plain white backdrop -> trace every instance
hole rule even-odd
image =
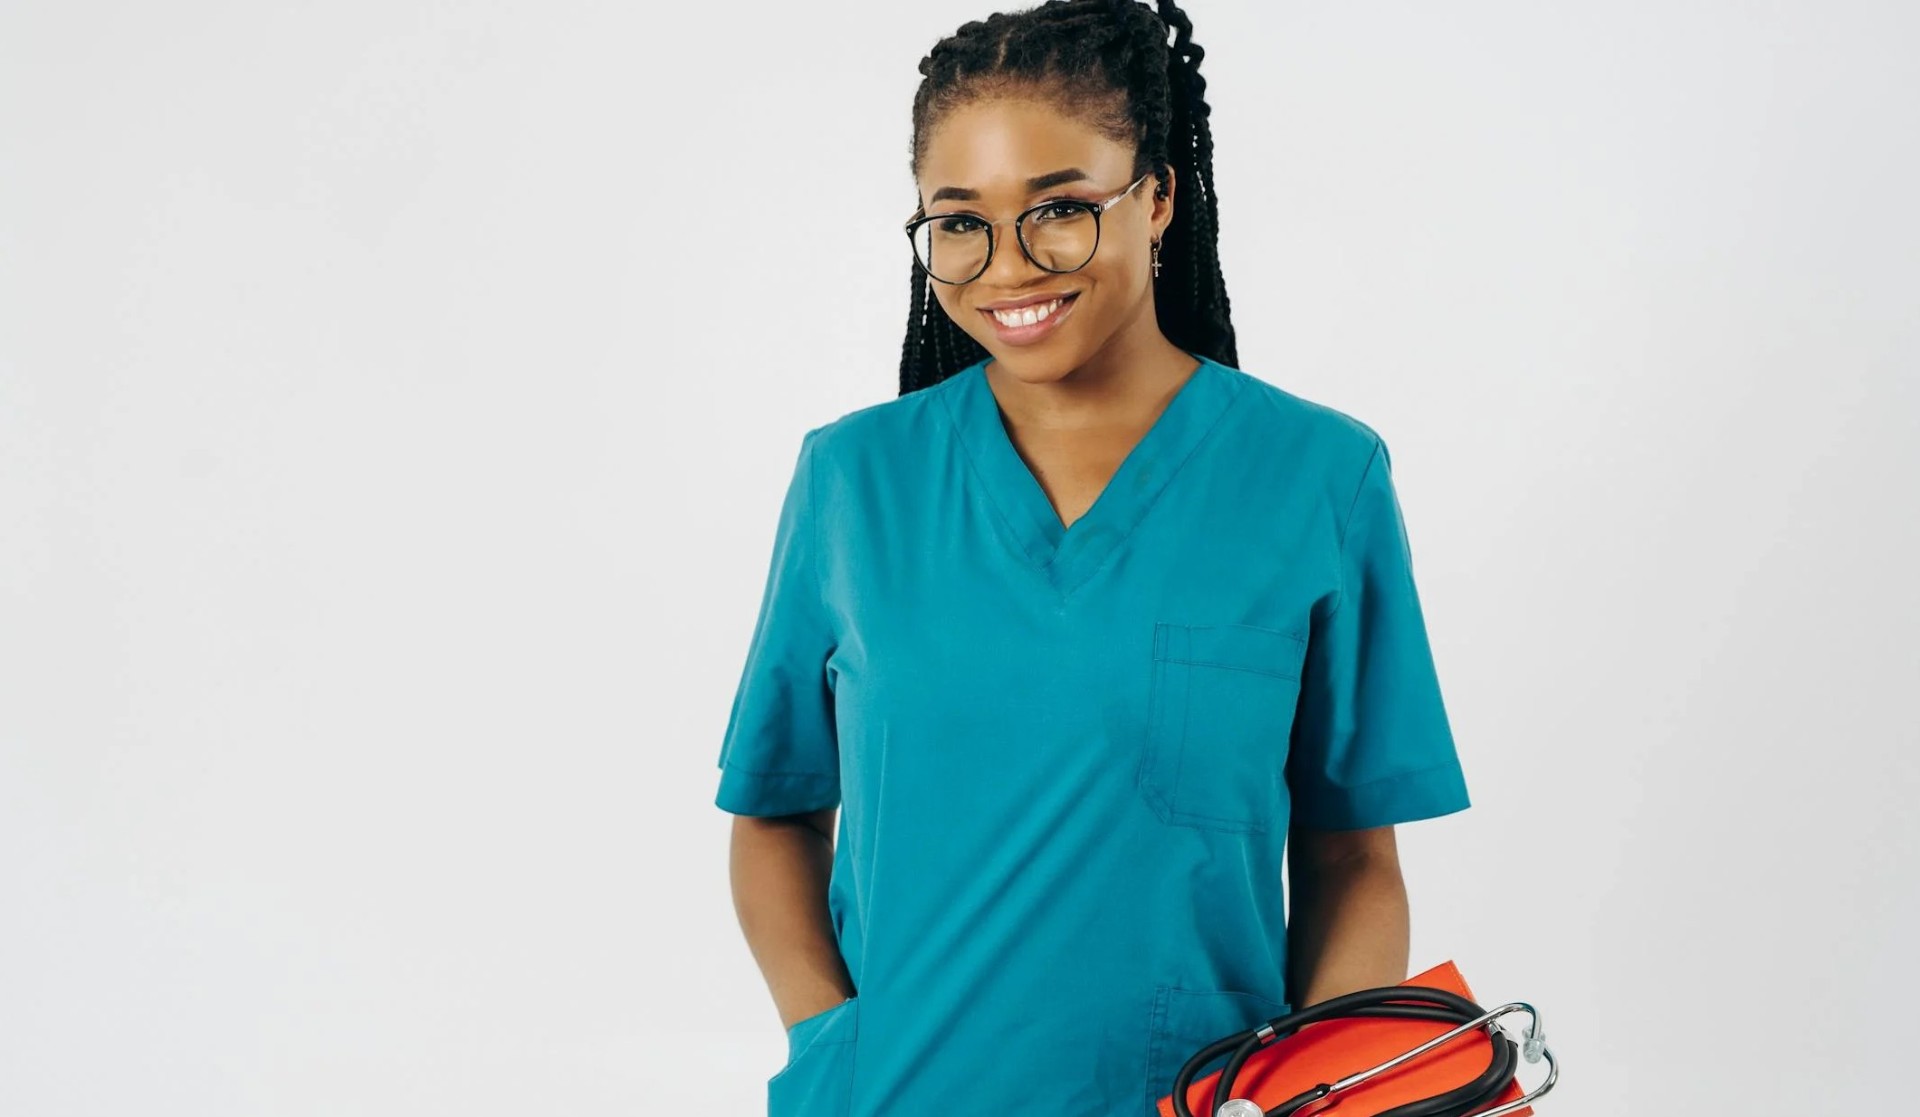
[[[28,1116],[757,1113],[786,1051],[778,1017],[734,917],[714,764],[802,431],[893,395],[908,309],[908,112],[923,53],[991,3],[117,3],[16,0],[0,9],[0,1113]],[[1539,1005],[1563,1075],[1541,1115],[1892,1113],[1911,1048],[1920,772],[1920,484],[1920,74],[1911,61],[1920,15],[1902,2],[1190,3],[1214,124],[1223,260],[1245,370],[1373,424],[1390,443],[1437,659],[1475,807],[1399,830],[1413,909],[1413,971],[1453,958],[1484,1001]]]

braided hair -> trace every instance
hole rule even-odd
[[[912,107],[911,169],[917,181],[930,127],[950,110],[978,98],[1022,92],[1046,96],[1111,139],[1134,146],[1133,178],[1153,170],[1158,196],[1165,196],[1170,164],[1183,190],[1161,244],[1162,274],[1154,280],[1157,321],[1171,344],[1237,367],[1236,341],[1217,250],[1218,218],[1212,171],[1212,141],[1200,65],[1205,51],[1191,39],[1192,23],[1172,0],[1157,0],[1157,11],[1133,0],[1048,0],[1036,7],[967,23],[934,46],[918,65],[923,78]],[[912,299],[900,370],[900,395],[934,384],[988,355],[986,350],[950,318],[934,299],[930,279],[916,259],[912,266]]]

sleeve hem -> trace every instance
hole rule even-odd
[[[1328,830],[1366,829],[1438,817],[1464,810],[1472,805],[1461,766],[1454,761],[1386,778],[1343,789],[1321,784],[1296,795],[1293,821],[1305,828]]]
[[[757,772],[723,764],[720,768],[722,775],[714,803],[722,810],[732,814],[765,817],[800,814],[838,806],[841,801],[838,777],[834,774]]]

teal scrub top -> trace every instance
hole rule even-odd
[[[1332,830],[1378,827],[1462,811],[1470,805],[1431,655],[1386,445],[1367,424],[1198,354],[1195,368],[1084,515],[1066,529],[1009,438],[981,360],[939,383],[806,431],[779,517],[770,570],[719,756],[718,807],[735,814],[772,817],[840,806],[828,897],[834,934],[857,995],[788,1028],[788,1062],[766,1083],[770,1117],[877,1117],[912,1113],[1152,1115],[1182,1063],[1207,1042],[1290,1010],[1281,869],[1289,824]]]

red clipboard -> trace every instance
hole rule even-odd
[[[1319,1021],[1254,1052],[1236,1075],[1233,1093],[1266,1107],[1277,1105],[1311,1088],[1377,1065],[1450,1031],[1456,1025],[1439,1022],[1377,1018],[1348,1018]],[[1484,1029],[1473,1029],[1389,1071],[1340,1093],[1325,1111],[1329,1117],[1373,1117],[1401,1105],[1432,1097],[1463,1085],[1484,1073],[1493,1059],[1492,1040]],[[1443,989],[1476,1000],[1453,961],[1446,961],[1399,984]],[[1190,1112],[1205,1114],[1219,1069],[1193,1081],[1187,1098]],[[1510,1080],[1497,1097],[1485,1104],[1488,1109],[1517,1100],[1525,1094],[1516,1080]],[[1157,1101],[1160,1117],[1175,1117],[1170,1093]],[[1512,1111],[1509,1117],[1532,1117],[1531,1105]]]

